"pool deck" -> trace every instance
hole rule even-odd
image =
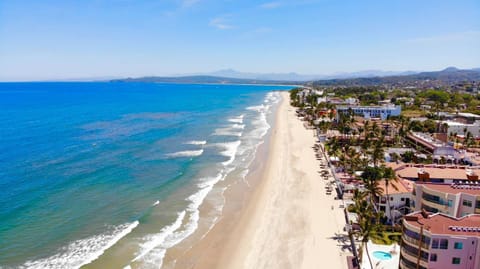
[[[363,252],[362,262],[361,269],[397,269],[399,264],[399,260],[400,248],[398,244],[390,245],[381,245],[373,244],[370,240],[368,243],[368,248],[370,251],[370,256],[372,260],[373,268],[371,268],[365,250]],[[372,253],[376,251],[381,251],[389,253],[392,255],[392,259],[388,260],[381,260],[374,257]],[[391,252],[394,250],[395,245],[395,252]]]

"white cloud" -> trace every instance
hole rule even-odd
[[[233,28],[233,27],[229,22],[229,15],[224,15],[212,19],[210,20],[209,25],[212,27],[214,27],[221,30],[225,30]]]

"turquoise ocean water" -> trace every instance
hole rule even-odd
[[[0,83],[0,268],[158,268],[163,262],[166,251],[189,237],[201,224],[212,225],[222,212],[222,189],[215,188],[218,183],[233,177],[240,179],[247,174],[258,145],[262,143],[269,128],[269,116],[281,97],[274,90],[286,90],[291,87],[274,86],[208,85],[139,83]],[[199,207],[208,202],[214,209],[203,221],[199,214]]]

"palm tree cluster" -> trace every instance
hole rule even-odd
[[[390,209],[389,187],[397,188],[392,182],[397,180],[395,173],[393,169],[384,165],[384,149],[385,145],[384,134],[376,122],[371,123],[366,121],[361,131],[364,138],[362,141],[345,140],[341,141],[335,138],[329,140],[326,144],[329,156],[337,156],[339,160],[338,166],[348,173],[353,174],[357,171],[362,171],[360,178],[364,187],[362,190],[358,189],[354,190],[353,201],[354,203],[349,210],[357,214],[357,219],[358,229],[352,230],[352,236],[356,236],[362,243],[360,250],[365,249],[371,266],[373,269],[371,258],[368,249],[367,242],[372,239],[380,238],[384,229],[384,213],[378,210],[377,205],[377,198],[384,195],[384,188],[387,199],[387,205]],[[390,217],[393,226],[393,220],[392,211],[390,210]],[[355,148],[355,144],[360,145]],[[380,184],[385,184],[383,188]],[[359,258],[363,257],[360,253]]]

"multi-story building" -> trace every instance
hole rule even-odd
[[[414,183],[413,196],[413,200],[411,204],[413,211],[425,210],[432,213],[441,213],[455,217],[460,217],[472,214],[480,214],[480,183],[478,184],[474,181],[464,181],[464,183],[459,183],[443,184],[427,182],[418,182]]]
[[[480,268],[480,215],[476,214],[457,218],[452,217],[439,213],[430,215],[425,212],[416,212],[403,217],[402,235],[399,268],[404,269],[425,269],[429,268],[448,269],[476,269]]]
[[[401,112],[401,106],[396,105],[392,104],[391,105],[375,106],[361,106],[349,105],[343,106],[341,105],[337,106],[337,110],[338,114],[347,113],[351,111],[356,115],[358,115],[368,119],[373,118],[380,118],[383,120],[387,119],[387,117],[392,116],[399,116]]]
[[[382,189],[382,195],[379,197],[377,197],[377,201],[378,209],[383,212],[389,223],[395,223],[401,219],[404,215],[411,212],[412,192],[404,185],[402,180],[395,182],[390,182],[387,190],[384,180],[379,185]]]
[[[403,165],[395,168],[397,177],[404,180],[408,180],[408,187],[412,192],[412,199],[410,203],[411,209],[413,211],[425,210],[432,213],[442,213],[454,217],[461,217],[470,214],[480,214],[480,184],[479,177],[480,171],[477,169],[473,169],[463,166],[431,166],[419,165],[422,167],[417,167],[410,165]]]

